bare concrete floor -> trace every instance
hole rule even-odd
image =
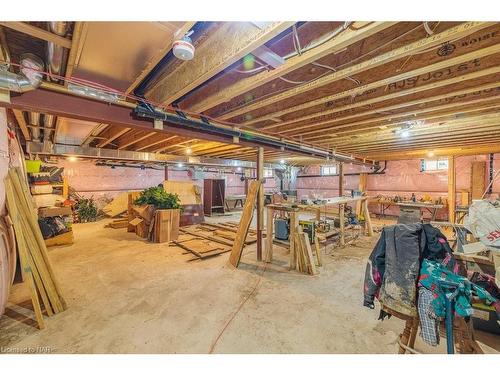
[[[381,322],[377,320],[378,311],[362,307],[362,286],[366,260],[377,238],[361,238],[356,245],[334,250],[332,254],[324,256],[325,264],[320,275],[313,277],[287,271],[285,267],[288,259],[285,249],[276,247],[274,264],[266,265],[255,262],[255,245],[246,247],[240,268],[234,270],[227,262],[229,253],[204,261],[187,261],[192,258],[178,247],[148,243],[122,229],[104,229],[105,220],[95,223],[74,225],[75,245],[50,249],[50,255],[69,306],[67,311],[46,319],[46,328],[41,332],[29,325],[30,320],[23,319],[21,314],[33,316],[30,311],[14,304],[0,320],[0,345],[1,349],[48,347],[50,352],[71,353],[210,353],[295,353],[396,353],[396,339],[403,328],[403,322],[394,318]],[[479,332],[480,345],[489,353],[500,349],[500,337]],[[430,348],[417,338],[417,347],[427,352],[445,353],[445,341],[437,348]],[[13,293],[13,300],[22,300],[22,290]]]

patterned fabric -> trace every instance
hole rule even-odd
[[[436,317],[432,309],[433,293],[423,287],[419,287],[418,309],[421,329],[420,334],[424,342],[428,344],[436,347],[439,343],[440,336],[439,335],[439,322],[438,317]]]
[[[498,305],[498,300],[490,295],[484,288],[472,283],[466,278],[455,274],[446,268],[446,266],[438,262],[424,259],[420,270],[419,285],[432,292],[433,296],[432,306],[435,313],[438,317],[444,318],[446,314],[446,295],[442,288],[443,283],[450,282],[457,285],[457,294],[454,299],[455,303],[455,312],[457,316],[464,317],[471,316],[473,312],[472,303],[472,296],[474,295],[483,300],[488,305]]]

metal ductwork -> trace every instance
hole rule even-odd
[[[0,66],[0,88],[16,92],[22,93],[33,90],[39,87],[43,78],[43,74],[44,64],[42,60],[33,54],[23,54],[20,59],[20,71],[18,74],[8,71],[9,66],[7,65]]]
[[[29,121],[31,132],[32,139],[35,141],[40,141],[40,127],[39,129],[40,123],[40,113],[36,112],[30,112],[29,115]]]
[[[70,145],[52,144],[50,148],[45,146],[40,142],[26,142],[26,152],[29,154],[52,155],[59,156],[74,156],[83,158],[132,162],[172,164],[181,163],[187,165],[194,165],[220,167],[238,167],[252,169],[256,168],[255,162],[205,157],[190,156],[172,155],[124,150],[76,146]],[[279,168],[277,164],[265,163],[264,168]]]
[[[52,42],[47,42],[47,60],[48,70],[50,74],[52,74],[61,76],[62,71],[65,64],[67,56],[67,52],[65,48]],[[58,35],[62,37],[65,37],[68,31],[68,22],[60,21],[52,21],[48,23],[49,31]],[[55,77],[49,76],[47,80],[54,82],[59,82],[60,80]]]
[[[50,141],[51,137],[52,130],[50,130],[54,128],[54,123],[55,123],[54,119],[54,115],[49,114],[45,114],[44,117],[44,127],[43,131],[44,133],[43,140],[46,141]]]

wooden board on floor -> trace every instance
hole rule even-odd
[[[229,261],[234,267],[238,267],[240,261],[243,248],[253,216],[253,213],[257,198],[258,192],[262,184],[261,180],[251,181],[248,191],[247,198],[244,205],[243,211],[239,225],[236,240],[234,241]]]

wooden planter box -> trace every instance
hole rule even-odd
[[[160,243],[173,241],[178,239],[179,232],[180,214],[180,209],[166,209],[164,210],[156,210],[154,218],[154,225],[152,237],[153,242],[157,242]]]

